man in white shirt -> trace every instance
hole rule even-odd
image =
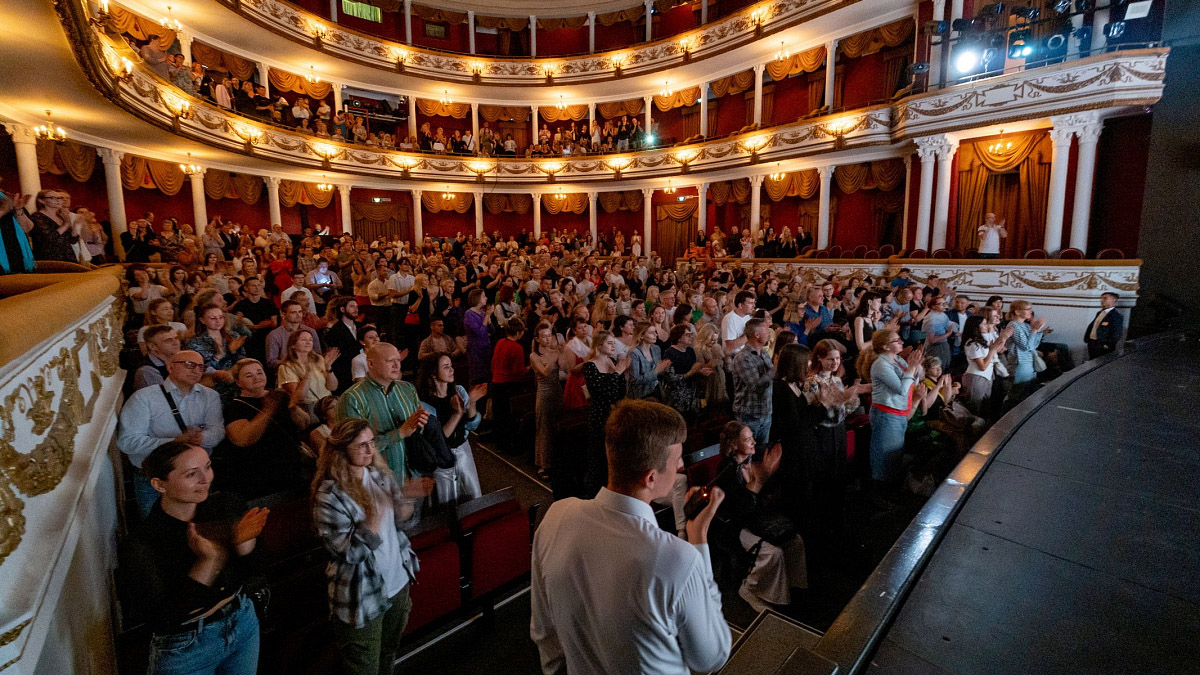
[[[690,671],[711,672],[723,666],[729,655],[732,637],[722,614],[720,593],[712,576],[707,543],[707,529],[724,495],[714,487],[708,505],[687,525],[687,542],[659,528],[649,502],[669,495],[679,468],[687,426],[677,411],[649,401],[627,400],[614,407],[606,426],[606,447],[609,470],[608,484],[593,500],[565,499],[552,504],[534,537],[531,580],[531,637],[539,648],[543,674],[600,675],[628,674],[655,675],[689,675]]]
[[[978,234],[980,242],[978,251],[981,258],[987,258],[994,259],[999,257],[1001,240],[1007,237],[1006,220],[997,223],[995,213],[986,213],[985,218],[985,223],[978,228]]]
[[[757,300],[755,294],[750,291],[740,291],[735,297],[735,308],[723,317],[721,324],[721,331],[726,357],[731,358],[735,355],[745,346],[746,340],[744,333],[745,325],[751,318],[754,312]]]
[[[299,270],[294,270],[292,274],[293,285],[285,289],[281,293],[281,304],[290,300],[298,303],[306,312],[313,313],[317,313],[317,308],[313,294],[305,285],[305,274]]]

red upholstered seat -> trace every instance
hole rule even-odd
[[[856,452],[856,438],[855,431],[848,429],[846,433],[847,444],[846,451],[846,455],[848,462],[853,462]]]
[[[939,249],[933,252],[932,258],[937,259],[949,259],[953,257],[952,251],[942,248],[944,249]]]
[[[1067,248],[1059,252],[1058,259],[1082,259],[1085,257],[1083,252],[1075,248]]]
[[[911,251],[908,256],[909,258],[920,259],[928,258],[929,256],[928,252],[923,249],[916,249]]]
[[[448,526],[441,526],[411,537],[411,543],[419,559],[420,567],[416,582],[409,591],[413,606],[406,631],[410,633],[458,609],[462,604],[460,550]]]
[[[853,257],[860,259],[865,258],[868,252],[867,246],[863,245],[858,245],[853,251]]]
[[[531,540],[530,517],[516,498],[515,490],[509,488],[459,505],[457,512],[460,531],[468,543],[469,559],[467,563],[471,581],[472,596],[479,597],[487,594],[505,584],[528,574],[530,570]]]
[[[690,465],[685,468],[688,480],[689,487],[701,486],[706,485],[715,479],[722,458],[720,454],[717,454]]]
[[[880,247],[879,252],[880,256],[884,258],[891,256],[895,254],[895,247],[891,244],[885,244]]]
[[[866,252],[863,257],[867,259],[878,259],[882,258],[880,250],[871,249]]]
[[[1046,259],[1049,257],[1047,253],[1044,249],[1033,249],[1025,253],[1024,258],[1027,259]]]
[[[822,259],[827,259],[831,258],[831,251],[824,249],[816,252],[813,258]]]
[[[1100,251],[1097,255],[1097,259],[1122,259],[1125,257],[1122,250],[1114,248],[1108,248]]]
[[[843,249],[840,245],[835,245],[829,248],[829,257],[834,258],[841,258],[843,255]]]

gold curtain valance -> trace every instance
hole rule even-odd
[[[845,194],[850,194],[862,189],[877,189],[881,191],[890,191],[896,189],[904,178],[904,166],[902,160],[891,159],[857,164],[837,165],[834,174],[839,190]]]
[[[552,215],[564,212],[579,214],[586,212],[589,201],[587,193],[561,193],[561,194],[542,195],[541,202],[546,212]]]
[[[599,116],[609,119],[618,118],[622,116],[634,116],[639,115],[643,112],[644,104],[643,99],[629,99],[631,100],[601,103],[597,103],[597,109]]]
[[[162,50],[168,50],[175,41],[176,36],[174,31],[164,27],[156,21],[141,17],[119,6],[113,5],[109,7],[109,16],[108,25],[120,33],[128,34],[135,39],[141,41],[149,40],[153,36],[158,36],[157,42]]]
[[[656,220],[660,221],[666,219],[681,221],[685,221],[689,220],[695,216],[698,210],[699,200],[693,199],[688,199],[682,202],[674,202],[656,205]]]
[[[387,224],[393,221],[399,223],[401,219],[402,205],[397,202],[363,202],[351,201],[351,221],[363,220],[372,221],[382,224]]]
[[[208,197],[215,200],[237,198],[249,205],[257,204],[263,192],[264,183],[261,177],[247,174],[233,174],[223,170],[210,168],[206,172],[204,178],[205,191]]]
[[[453,24],[458,24],[466,22],[468,15],[464,12],[457,12],[414,4],[410,6],[413,15],[418,17],[425,21],[442,22]],[[476,20],[478,24],[478,20],[483,17],[477,17]]]
[[[479,105],[479,113],[482,119],[487,122],[506,121],[510,121],[523,123],[528,121],[531,113],[531,108],[523,106],[506,106],[484,105]]]
[[[664,112],[677,107],[690,106],[695,105],[700,96],[700,87],[696,86],[680,91],[674,92],[671,96],[665,97],[658,95],[653,96],[654,103],[660,112]]]
[[[654,7],[657,12],[662,13],[670,10],[681,5],[689,4],[691,0],[654,0]]]
[[[485,194],[484,205],[491,214],[507,213],[527,214],[530,210],[532,205],[532,195],[524,193],[507,194],[503,193]]]
[[[332,92],[331,83],[326,81],[309,82],[305,77],[270,67],[268,71],[268,79],[272,87],[279,90],[297,93],[319,100],[326,99]]]
[[[1037,130],[981,140],[962,144],[964,146],[971,146],[972,153],[968,155],[960,155],[958,168],[960,172],[972,170],[977,163],[996,173],[1006,173],[1017,169],[1049,134],[1043,130]],[[1048,157],[1045,161],[1050,161]]]
[[[715,205],[721,206],[731,200],[740,204],[748,203],[750,196],[750,181],[744,178],[731,181],[717,182],[710,184],[710,197]]]
[[[771,201],[779,201],[785,197],[792,196],[807,199],[816,195],[819,189],[819,175],[817,169],[809,169],[785,174],[778,181],[768,176],[764,181],[764,185],[767,195]]]
[[[598,25],[603,26],[610,26],[616,23],[624,21],[636,22],[644,17],[645,11],[643,5],[639,5],[622,10],[598,14],[595,17]]]
[[[254,61],[230,54],[196,41],[192,42],[192,60],[199,63],[208,68],[226,72],[233,76],[243,80],[248,80],[253,78],[257,71],[257,66]]]
[[[640,190],[629,190],[625,191],[598,192],[598,202],[600,209],[607,213],[613,213],[620,210],[624,210],[633,212],[640,211],[643,205],[644,198]]]
[[[432,116],[451,117],[457,119],[462,119],[468,116],[471,110],[470,103],[458,103],[452,102],[448,106],[439,101],[426,99],[417,98],[416,105],[418,111],[425,115]]]
[[[586,119],[588,114],[588,105],[568,105],[565,110],[560,110],[556,107],[543,107],[539,108],[539,116],[546,121],[551,123],[563,121],[578,121]]]
[[[467,212],[471,208],[474,201],[473,193],[451,193],[451,199],[446,199],[441,192],[423,192],[421,199],[422,204],[426,210],[433,214],[442,211],[453,211],[460,214]]]
[[[475,22],[478,27],[497,30],[501,29],[505,29],[516,32],[526,29],[529,25],[529,21],[527,17],[504,17],[482,16],[476,15]]]
[[[826,49],[823,45],[792,55],[789,59],[781,61],[777,59],[771,61],[766,64],[766,71],[772,79],[778,81],[799,73],[813,72],[825,66],[827,55]]]
[[[912,34],[914,30],[914,21],[910,18],[905,18],[884,26],[865,31],[839,40],[837,49],[840,54],[850,58],[855,58],[874,53],[886,47],[895,47],[905,42]]]
[[[36,143],[39,172],[58,175],[67,174],[77,182],[87,182],[91,177],[95,169],[97,156],[94,148],[70,141],[55,143],[40,139]]]
[[[279,191],[280,201],[283,206],[290,207],[300,204],[309,205],[319,208],[326,208],[331,204],[334,192],[333,190],[323,192],[316,189],[316,184],[299,181],[285,180],[280,181]]]
[[[576,29],[586,26],[588,18],[585,16],[537,19],[537,24],[538,28],[545,30]]]
[[[120,170],[123,188],[129,190],[135,190],[141,188],[156,188],[166,195],[174,197],[181,189],[186,177],[178,164],[151,160],[126,154],[122,159]]]
[[[711,88],[714,96],[720,97],[730,94],[736,95],[754,87],[754,74],[753,70],[749,70],[716,80],[710,83]]]

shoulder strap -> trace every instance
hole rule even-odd
[[[187,432],[187,426],[172,396],[166,389],[164,384],[160,384],[159,387],[163,394],[179,427],[181,432]]]

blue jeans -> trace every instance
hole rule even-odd
[[[872,406],[869,416],[871,427],[870,460],[872,478],[878,481],[893,482],[898,481],[908,420],[906,416],[887,413]]]
[[[738,421],[751,429],[756,445],[763,446],[767,444],[772,419],[770,415],[751,418],[746,418],[739,416]]]
[[[191,630],[175,634],[152,637],[149,666],[149,675],[256,675],[260,645],[259,624],[252,602],[246,597],[240,595],[230,603],[241,603],[227,615],[219,619],[198,619]]]

